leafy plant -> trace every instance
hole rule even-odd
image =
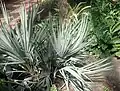
[[[91,4],[92,10],[91,9],[94,28],[92,35],[93,34],[94,34],[96,38],[96,40],[94,41],[96,41],[92,48],[93,48],[93,51],[98,54],[102,55],[102,57],[104,56],[108,56],[113,54],[117,51],[114,48],[114,38],[119,38],[118,34],[120,34],[117,31],[113,33],[112,31],[114,31],[113,28],[117,26],[116,25],[119,21],[120,12],[119,11],[119,1],[116,3],[111,2],[113,1],[108,0],[104,0],[98,1],[100,0],[94,0],[94,2],[93,0]]]
[[[52,86],[50,91],[57,91],[56,86],[54,85]]]
[[[82,14],[81,19],[76,19],[75,21],[71,21],[67,23],[65,22],[60,22],[58,18],[59,17],[49,16],[49,18],[45,20],[40,23],[36,24],[35,21],[38,10],[37,6],[33,6],[31,11],[30,9],[27,15],[24,5],[21,8],[20,17],[21,23],[16,25],[15,29],[12,29],[9,24],[10,24],[10,20],[7,16],[4,5],[3,6],[3,11],[5,22],[1,24],[2,35],[0,37],[0,51],[2,52],[0,58],[0,64],[4,69],[3,71],[5,72],[8,81],[13,82],[10,84],[12,89],[20,91],[26,91],[24,90],[35,91],[50,91],[52,84],[56,84],[56,80],[59,78],[61,79],[60,81],[64,83],[68,91],[69,91],[71,85],[75,91],[90,91],[90,84],[87,82],[91,82],[97,79],[103,78],[102,77],[102,73],[111,69],[110,63],[106,61],[109,59],[104,59],[90,63],[89,64],[86,58],[87,57],[86,50],[91,44],[92,38],[88,40],[89,29],[91,22],[90,18],[89,13],[86,12]]]
[[[69,4],[69,8],[70,8],[68,12],[67,17],[71,19],[69,20],[75,20],[80,18],[82,13],[84,12],[88,12],[88,8],[89,10],[91,6],[86,5],[86,3],[84,2],[82,2],[78,4],[73,7],[72,8]]]
[[[112,91],[107,87],[105,85],[104,90],[105,91]]]

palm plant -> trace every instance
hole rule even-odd
[[[1,53],[0,60],[0,65],[5,69],[3,70],[7,77],[7,82],[11,83],[11,87],[12,91],[20,90],[21,91],[25,91],[26,89],[32,91],[50,91],[50,87],[52,87],[52,84],[57,84],[55,83],[58,78],[61,79],[62,85],[65,84],[66,87],[68,91],[70,90],[71,85],[74,90],[75,91],[90,91],[90,86],[89,82],[95,81],[93,80],[95,79],[99,79],[102,77],[102,73],[108,70],[111,68],[110,63],[107,63],[107,59],[97,61],[90,63],[89,64],[86,58],[87,55],[85,51],[86,51],[87,47],[91,44],[92,39],[88,39],[87,36],[89,33],[89,31],[91,22],[89,18],[89,13],[84,12],[80,19],[76,19],[75,21],[71,21],[67,23],[65,22],[60,22],[58,18],[53,16],[54,17],[51,16],[47,19],[42,21],[41,23],[36,24],[35,21],[38,10],[37,6],[33,6],[29,11],[27,15],[24,5],[21,8],[20,17],[21,23],[16,25],[15,29],[13,29],[9,26],[10,22],[9,18],[7,18],[7,13],[6,13],[4,5],[3,6],[3,11],[5,22],[1,24],[1,29],[2,33],[0,37],[0,49]]]
[[[72,7],[69,5],[70,10],[68,12],[67,17],[71,19],[69,20],[73,20],[73,21],[80,18],[82,13],[85,12],[89,11],[87,10],[90,9],[91,6],[86,6],[86,3],[84,2],[82,2],[80,3],[79,4],[74,6],[75,7]]]

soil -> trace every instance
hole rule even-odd
[[[106,77],[107,82],[110,88],[114,90],[111,91],[120,91],[120,59],[117,59],[115,56],[112,61],[113,61],[113,70],[109,71],[108,75]]]

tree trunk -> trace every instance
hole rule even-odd
[[[59,11],[59,15],[62,21],[63,20],[67,19],[68,10],[69,6],[67,0],[58,0],[58,5]]]

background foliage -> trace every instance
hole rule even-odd
[[[92,0],[91,2],[92,8],[91,10],[94,28],[93,34],[95,35],[96,39],[96,41],[93,47],[91,48],[95,51],[94,52],[102,56],[102,58],[105,54],[105,56],[109,56],[117,52],[119,48],[114,47],[118,44],[119,38],[119,29],[120,13],[119,9],[120,7],[120,2],[118,1],[114,2],[116,1],[108,0]],[[117,43],[116,41],[117,39]]]

